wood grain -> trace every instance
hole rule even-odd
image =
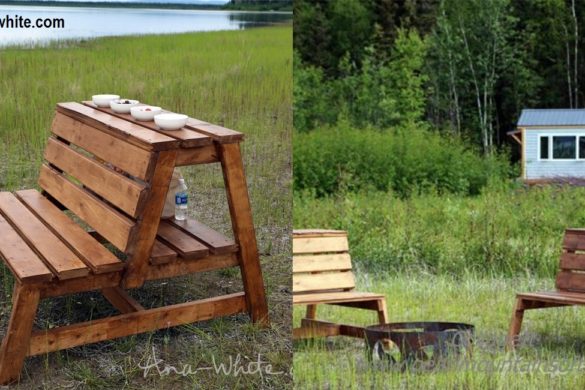
[[[324,271],[347,270],[351,270],[352,266],[351,259],[348,253],[343,253],[339,254],[321,254],[299,255],[293,256],[293,273],[307,272]]]
[[[194,219],[188,218],[182,221],[172,220],[169,223],[190,235],[206,245],[212,254],[221,254],[234,252],[238,249],[233,239],[229,239],[222,234],[214,230]]]
[[[355,283],[353,275],[351,272],[335,272],[331,273],[324,273],[312,274],[308,273],[304,274],[293,274],[293,292],[322,291],[332,290],[351,289],[355,288]]]
[[[204,272],[234,267],[239,265],[239,262],[235,254],[227,254],[223,255],[211,255],[201,259],[193,260],[188,260],[178,259],[170,263],[150,266],[147,272],[146,279],[149,280],[165,279],[188,274]]]
[[[167,221],[161,221],[158,230],[157,238],[169,247],[178,253],[181,258],[188,259],[192,259],[203,258],[209,254],[209,249],[190,235],[184,232],[173,224]]]
[[[183,166],[205,164],[219,162],[218,153],[215,145],[209,145],[207,146],[194,148],[184,149],[179,149],[177,157],[176,166]]]
[[[349,250],[347,237],[340,236],[328,237],[319,237],[315,238],[311,237],[302,237],[293,236],[293,254],[314,253],[337,252],[346,252]]]
[[[176,251],[173,250],[158,240],[155,240],[151,253],[150,262],[152,264],[165,264],[176,260],[178,255]]]

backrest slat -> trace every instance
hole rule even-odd
[[[562,291],[572,291],[585,292],[585,229],[577,229],[572,228],[566,229],[563,241],[563,252],[560,259],[560,269],[556,279],[556,289]]]

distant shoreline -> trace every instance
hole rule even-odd
[[[292,13],[292,6],[288,5],[284,5],[273,7],[275,9],[268,9],[267,7],[254,5],[246,6],[236,6],[228,3],[224,5],[208,4],[210,5],[200,4],[162,3],[137,3],[115,2],[103,2],[97,1],[93,2],[73,1],[69,2],[57,1],[31,1],[9,0],[0,0],[0,5],[38,6],[63,7],[79,7],[102,8],[123,8],[146,9],[165,9],[188,10],[215,10],[244,11]]]

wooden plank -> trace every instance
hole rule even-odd
[[[133,176],[137,177],[144,180],[150,170],[151,152],[140,148],[132,144],[121,141],[117,138],[111,135],[95,129],[94,128],[58,112],[55,116],[53,122],[51,129],[52,133],[65,140],[86,150],[101,159],[108,162]]]
[[[74,102],[58,103],[56,110],[76,120],[85,124],[143,148],[156,151],[177,149],[180,145],[180,141],[138,125],[131,123],[82,104]]]
[[[114,272],[100,274],[91,274],[84,277],[66,280],[55,280],[39,285],[41,296],[43,298],[53,297],[97,290],[100,290],[107,287],[114,287],[119,286],[121,279],[122,271]]]
[[[168,221],[174,226],[189,234],[206,245],[212,254],[223,254],[237,251],[238,247],[233,240],[226,237],[222,234],[214,230],[194,219],[189,219],[181,221],[174,220]]]
[[[45,159],[61,170],[71,175],[93,191],[107,200],[111,203],[131,216],[136,217],[140,210],[143,204],[146,191],[145,186],[77,152],[58,140],[53,139],[49,139],[48,143],[45,150]]]
[[[89,268],[56,236],[29,210],[12,194],[6,192],[0,194],[0,210],[4,216],[19,233],[24,240],[39,254],[46,264],[59,279],[68,279],[83,276],[89,274]]]
[[[585,292],[585,273],[580,273],[568,271],[561,271],[557,274],[556,285],[557,289],[562,290]]]
[[[189,118],[186,127],[193,129],[201,133],[208,135],[212,138],[219,143],[236,143],[242,141],[244,136],[242,133],[229,129],[192,118]]]
[[[30,342],[34,319],[37,311],[39,300],[39,290],[28,285],[20,285],[18,282],[14,287],[12,312],[10,318],[7,331],[2,343],[0,351],[0,384],[5,385],[16,381],[19,379],[28,348]]]
[[[40,171],[39,182],[40,186],[54,197],[61,203],[83,220],[119,249],[125,252],[135,223],[112,208],[87,191],[77,186],[56,171],[46,165],[42,165]]]
[[[216,317],[236,314],[246,310],[244,294],[240,292],[196,301],[130,313],[108,318],[41,331],[33,331],[28,352],[29,356],[42,354],[68,348],[132,335],[210,319]]]
[[[0,257],[4,259],[5,264],[10,268],[12,272],[18,280],[24,283],[50,281],[53,277],[52,272],[44,265],[43,261],[39,258],[5,219],[0,215],[0,249]]]
[[[332,290],[351,289],[355,287],[355,283],[353,275],[351,272],[335,272],[331,273],[324,273],[312,274],[308,273],[304,274],[293,274],[293,292],[320,291]]]
[[[338,292],[312,293],[293,294],[293,304],[317,304],[321,303],[344,302],[369,301],[384,298],[384,295],[380,294],[365,292],[343,291]]]
[[[351,259],[348,253],[341,253],[341,254],[301,255],[295,255],[293,258],[293,273],[304,272],[326,271],[343,270],[348,270],[352,269]]]
[[[177,151],[158,152],[154,157],[155,168],[151,178],[149,180],[151,187],[146,203],[148,206],[142,214],[142,219],[139,225],[135,236],[129,246],[128,250],[129,260],[127,263],[127,270],[124,276],[123,285],[124,288],[135,288],[141,286],[144,282],[157,232],[175,165]]]
[[[167,221],[161,221],[159,226],[157,235],[158,239],[177,252],[179,256],[185,259],[192,259],[203,258],[209,254],[209,249],[191,236]]]
[[[348,232],[340,230],[318,229],[293,229],[293,237],[307,237],[305,238],[312,237],[346,237]]]
[[[158,240],[155,240],[151,254],[150,261],[151,264],[165,264],[176,260],[178,256],[176,252]]]
[[[235,241],[239,248],[238,255],[243,282],[246,293],[247,305],[252,321],[264,326],[269,326],[269,319],[261,268],[248,192],[239,144],[232,143],[230,144],[222,144],[218,146],[231,218]]]
[[[123,114],[114,112],[110,107],[98,107],[91,101],[84,101],[83,104],[100,111],[138,125],[160,133],[180,141],[180,147],[187,148],[199,146],[209,145],[214,141],[211,137],[207,135],[190,129],[186,127],[177,130],[167,131],[158,128],[154,121],[138,121],[133,118],[131,114]],[[146,104],[139,104],[140,106],[144,106]]]
[[[566,230],[563,242],[563,249],[570,251],[585,250],[585,229],[566,229]]]
[[[346,252],[349,250],[347,237],[343,236],[339,237],[336,236],[332,237],[293,237],[293,254],[317,253],[338,252]]]
[[[585,270],[585,254],[581,253],[564,252],[561,256],[560,265],[560,269],[579,270]]]
[[[233,267],[238,266],[239,262],[235,254],[226,254],[224,255],[212,255],[201,259],[193,260],[188,260],[178,259],[175,261],[170,263],[150,266],[147,271],[146,279],[149,280],[165,279],[187,274],[204,272]]]
[[[301,327],[295,328],[293,330],[293,339],[302,339],[320,337],[325,337],[340,336],[340,325],[328,322],[314,320],[312,319],[309,321],[304,321]]]
[[[104,296],[112,305],[122,313],[130,313],[145,310],[143,306],[133,298],[124,290],[119,287],[108,287],[101,290],[101,291]]]
[[[177,157],[176,166],[182,166],[204,164],[219,162],[218,153],[215,145],[209,145],[207,146],[194,148],[184,149],[179,149]]]
[[[124,269],[124,264],[118,258],[49,201],[36,190],[23,190],[15,193],[18,197],[46,226],[75,252],[91,269],[96,274],[105,273]]]
[[[549,292],[523,293],[517,294],[518,297],[532,301],[538,301],[555,303],[564,304],[562,305],[571,304],[585,304],[585,295],[581,292],[553,291]]]

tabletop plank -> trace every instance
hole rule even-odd
[[[149,150],[169,150],[179,148],[180,141],[161,133],[127,121],[96,109],[76,102],[69,102],[67,103],[57,103],[57,111],[62,113],[90,126],[109,133],[125,140],[130,143],[140,146]]]
[[[123,114],[114,112],[111,108],[102,107],[98,107],[91,101],[83,101],[83,104],[87,106],[135,124],[160,133],[175,139],[180,140],[180,145],[186,148],[209,145],[213,142],[213,138],[206,134],[192,130],[186,127],[178,130],[163,130],[159,128],[154,121],[138,121],[133,118],[131,114]],[[146,104],[139,104],[140,106],[144,106]]]

